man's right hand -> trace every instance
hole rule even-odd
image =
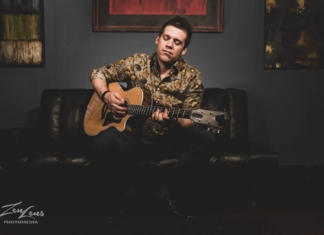
[[[125,101],[119,93],[115,92],[109,92],[105,94],[104,99],[105,103],[107,103],[108,107],[113,113],[116,116],[125,115],[126,113],[127,108],[120,105],[122,105],[126,102]]]

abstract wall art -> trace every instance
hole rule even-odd
[[[45,67],[44,54],[44,23],[43,0],[0,0],[0,67]]]
[[[324,0],[266,0],[265,19],[265,40],[264,44],[265,56],[265,62],[264,67],[270,69],[299,69],[324,68]]]
[[[93,0],[93,31],[159,31],[163,23],[177,15],[185,16],[191,23],[193,27],[193,32],[223,32],[223,0],[140,0]]]

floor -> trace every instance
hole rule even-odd
[[[195,220],[191,222],[184,221],[170,217],[156,215],[152,216],[146,215],[129,216],[124,221],[114,224],[107,223],[102,216],[47,216],[37,219],[38,224],[2,224],[4,219],[0,220],[0,234],[40,234],[44,235],[55,234],[59,234],[63,235],[68,234],[138,234],[142,235],[147,234],[171,235],[174,234],[222,234],[273,235],[289,234],[298,235],[320,235],[324,234],[324,212],[286,212],[284,213],[237,213],[205,214],[196,216]],[[6,220],[16,219],[16,216],[6,217]]]
[[[222,201],[209,212],[201,212],[197,214],[194,221],[190,222],[174,218],[166,213],[151,213],[156,210],[147,203],[147,209],[139,213],[131,213],[121,222],[112,224],[105,221],[105,211],[90,213],[86,211],[81,207],[69,211],[60,209],[60,213],[51,213],[49,209],[44,209],[44,216],[34,216],[35,220],[30,218],[18,219],[22,212],[4,215],[3,203],[0,212],[0,235],[40,234],[44,235],[55,234],[65,235],[84,234],[114,234],[118,235],[131,234],[167,235],[180,234],[223,234],[236,235],[241,234],[254,235],[324,235],[324,194],[322,189],[324,178],[324,170],[320,167],[313,168],[308,166],[290,167],[280,167],[279,181],[275,184],[275,188],[265,188],[265,196],[260,204],[255,202],[241,206],[230,204],[222,205]],[[29,224],[18,224],[17,221],[33,221]],[[29,211],[37,212],[38,207],[30,208]],[[26,209],[27,205],[19,207]],[[237,194],[233,198],[241,196]]]

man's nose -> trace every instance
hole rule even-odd
[[[167,46],[171,48],[172,48],[172,41],[170,39],[168,42],[167,40],[166,46]]]

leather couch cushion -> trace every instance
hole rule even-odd
[[[59,139],[59,124],[60,126],[59,119],[60,115],[62,98],[63,94],[63,90],[55,89],[51,89],[53,90],[46,90],[42,92],[40,110],[40,128],[43,132],[42,137],[47,139],[51,141],[58,141]]]

